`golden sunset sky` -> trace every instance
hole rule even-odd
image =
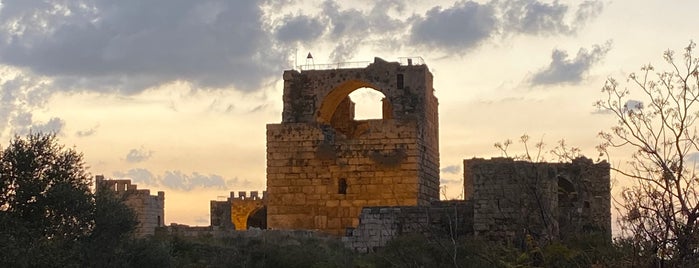
[[[699,1],[689,0],[663,1],[637,0],[581,1],[508,0],[476,1],[359,0],[355,1],[189,0],[75,0],[29,1],[2,1],[0,8],[0,138],[4,147],[13,135],[36,131],[57,131],[61,142],[82,152],[91,173],[114,178],[130,178],[141,188],[166,191],[166,223],[209,225],[209,202],[234,191],[265,190],[266,123],[280,123],[282,106],[282,71],[305,63],[309,51],[315,64],[373,61],[374,56],[395,62],[400,57],[422,57],[433,73],[435,93],[439,100],[441,175],[447,198],[458,198],[461,192],[462,162],[464,158],[501,156],[493,143],[513,138],[512,153],[521,153],[524,147],[515,141],[525,132],[531,137],[531,145],[543,139],[549,151],[562,138],[596,160],[597,133],[614,125],[614,118],[593,108],[593,102],[605,96],[599,91],[609,76],[621,81],[644,64],[651,63],[659,70],[668,69],[661,55],[667,48],[680,52],[691,40],[699,37],[696,19]],[[351,95],[360,109],[380,107],[380,103],[367,92]],[[613,157],[612,164],[623,159],[623,153]]]

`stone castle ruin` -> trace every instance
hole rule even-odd
[[[155,195],[150,195],[150,190],[146,189],[138,189],[137,185],[131,184],[131,180],[123,180],[107,179],[102,175],[95,176],[96,190],[97,195],[104,190],[109,190],[115,192],[118,198],[123,198],[125,204],[135,212],[138,224],[134,234],[138,237],[142,237],[154,234],[157,227],[164,226],[164,204],[165,194],[162,190]]]
[[[591,232],[601,233],[611,240],[610,189],[609,163],[596,163],[586,158],[578,158],[569,163],[535,163],[504,158],[464,160],[464,200],[439,201],[439,155],[437,99],[432,86],[433,76],[421,58],[405,58],[403,62],[389,62],[375,57],[374,62],[363,68],[342,68],[318,70],[288,70],[284,72],[283,110],[281,123],[267,125],[267,191],[260,196],[257,192],[231,192],[226,201],[211,201],[211,227],[170,226],[169,232],[185,235],[228,235],[230,230],[262,229],[318,231],[341,237],[348,247],[365,252],[384,245],[398,235],[409,233],[461,235],[471,234],[495,241],[512,242],[523,241],[526,237],[547,241],[564,238],[571,234]],[[356,120],[354,116],[354,104],[348,95],[359,88],[368,88],[381,92],[385,97],[382,101],[382,119]],[[159,225],[162,218],[162,191],[154,198],[145,192],[133,196],[144,229]],[[136,186],[127,181],[110,181],[110,187],[118,191],[136,191]]]
[[[609,165],[605,162],[595,163],[585,158],[576,159],[569,163],[532,163],[504,158],[464,160],[465,201],[439,201],[438,103],[432,85],[433,76],[420,58],[409,58],[404,64],[376,59],[366,68],[315,70],[288,70],[284,72],[284,105],[281,124],[267,124],[267,224],[270,229],[293,229],[316,230],[336,235],[344,235],[343,241],[350,247],[362,251],[382,246],[395,236],[405,233],[429,233],[458,230],[458,234],[471,234],[499,241],[513,241],[528,236],[547,240],[563,238],[568,234],[587,232],[600,232],[611,238]],[[384,93],[382,104],[383,118],[372,120],[354,120],[354,104],[348,96],[352,91],[366,87]]]
[[[374,62],[365,68],[296,71],[291,69],[284,72],[284,105],[281,124],[267,124],[267,224],[270,229],[312,229],[338,235],[344,234],[347,227],[358,226],[361,209],[368,206],[406,206],[427,205],[439,198],[439,158],[437,100],[433,93],[431,73],[425,64],[402,64],[375,58]],[[348,96],[353,91],[364,87],[379,91],[386,97],[383,101],[383,118],[376,120],[354,120],[354,104]]]

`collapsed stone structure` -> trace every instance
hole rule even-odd
[[[236,197],[234,192],[230,192],[230,197],[225,201],[220,201],[212,200],[210,206],[211,226],[227,229],[244,230],[251,228],[266,229],[266,191],[260,196],[258,191],[251,191],[249,195],[244,191],[240,191]]]
[[[571,235],[587,233],[600,233],[611,239],[610,189],[609,164],[605,162],[594,163],[589,159],[582,157],[573,160],[569,163],[535,163],[504,158],[464,160],[464,179],[465,201],[437,201],[428,206],[388,207],[367,207],[362,210],[359,227],[348,230],[347,236],[343,238],[347,246],[361,252],[366,252],[385,245],[389,241],[400,234],[419,233],[429,236],[457,236],[467,234],[483,237],[487,240],[520,243],[528,236],[541,241],[548,241],[565,238]]]
[[[159,190],[156,195],[150,195],[150,190],[146,189],[138,189],[137,185],[131,183],[131,180],[123,180],[107,179],[102,175],[95,176],[96,190],[96,194],[106,190],[113,191],[119,198],[123,198],[125,204],[135,212],[138,224],[134,234],[138,237],[142,237],[154,234],[157,227],[164,226],[164,205],[165,193]]]
[[[365,68],[318,70],[288,70],[284,72],[284,106],[281,124],[267,124],[267,225],[273,229],[312,229],[338,235],[345,234],[345,228],[358,226],[361,209],[368,206],[406,206],[427,205],[439,198],[439,168],[437,100],[433,93],[432,74],[421,59],[408,59],[405,64],[375,58],[374,62]],[[347,95],[363,86],[383,93],[383,118],[375,120],[354,120],[354,104]]]
[[[473,202],[473,230],[475,235],[497,240],[510,240],[527,235],[547,239],[565,238],[567,235],[588,232],[599,232],[611,237],[610,165],[606,162],[596,163],[589,159],[582,157],[573,160],[569,163],[535,163],[523,161],[515,161],[511,158],[475,159],[464,160],[464,180],[465,200]]]

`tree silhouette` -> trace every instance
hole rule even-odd
[[[628,148],[634,150],[626,168],[613,167],[619,174],[632,179],[633,185],[623,188],[618,208],[622,215],[620,222],[624,238],[629,239],[638,253],[633,255],[646,257],[655,262],[667,262],[671,265],[697,265],[699,257],[698,246],[699,224],[699,178],[693,158],[699,155],[699,138],[696,124],[699,113],[699,59],[693,55],[696,43],[690,42],[681,57],[676,57],[674,52],[669,50],[664,53],[664,58],[669,65],[669,71],[655,73],[654,67],[650,65],[642,66],[640,74],[632,73],[627,79],[633,90],[620,86],[616,80],[609,78],[602,90],[608,97],[595,103],[598,109],[609,111],[618,121],[609,132],[599,132],[603,142],[598,148],[602,155],[608,155],[609,149]]]

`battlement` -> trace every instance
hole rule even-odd
[[[136,236],[154,235],[155,228],[163,226],[164,218],[164,207],[165,193],[159,190],[156,195],[151,195],[149,189],[138,189],[137,185],[131,183],[131,180],[125,179],[107,179],[102,175],[95,176],[96,192],[98,194],[103,191],[113,191],[119,196],[123,198],[125,204],[135,212],[139,224],[136,230]]]
[[[113,191],[118,194],[128,193],[132,195],[150,196],[164,200],[164,191],[158,191],[156,195],[150,195],[150,189],[138,189],[137,185],[131,183],[131,180],[125,179],[105,179],[104,175],[95,175],[96,192],[97,192],[103,189],[109,189]]]
[[[238,191],[236,196],[236,191],[232,191],[231,190],[229,199],[232,200],[263,200],[265,199],[266,191],[262,191],[262,195],[259,194],[259,191],[252,191],[248,192],[244,191]]]

